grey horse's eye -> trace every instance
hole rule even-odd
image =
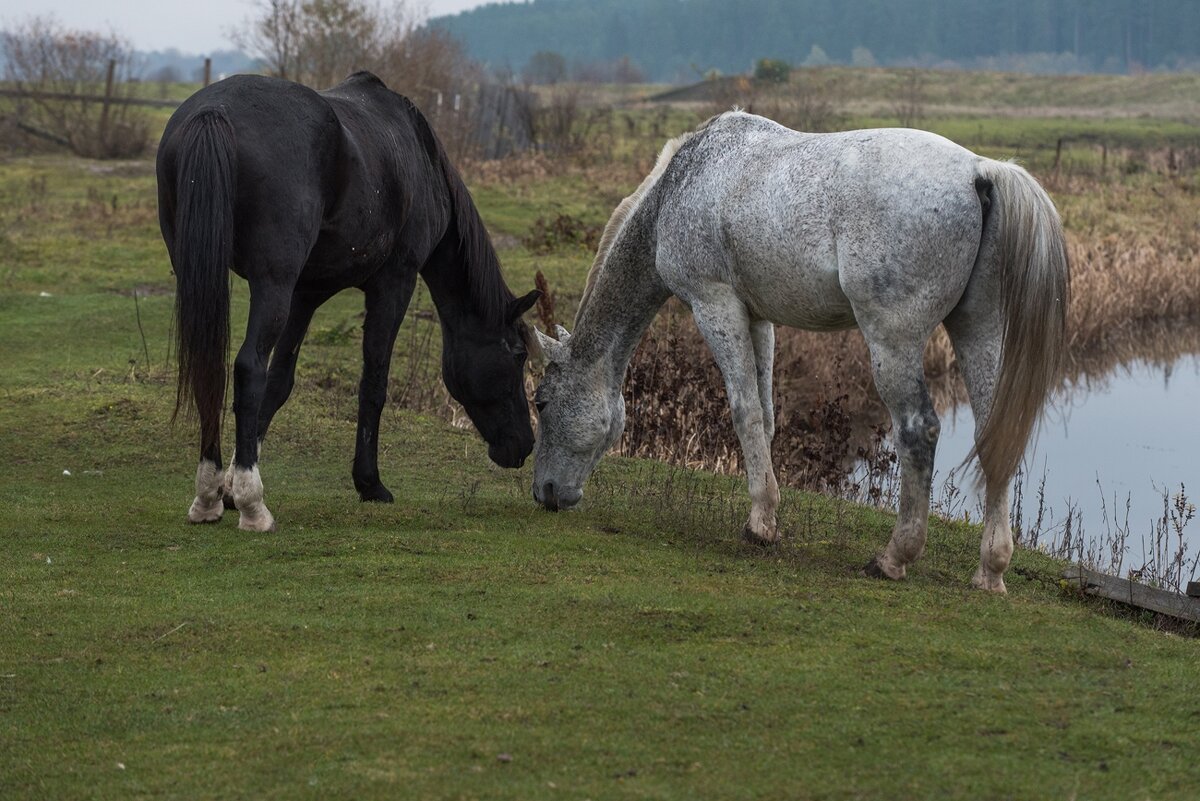
[[[536,409],[539,414],[543,411],[547,404],[547,402],[543,400],[536,400],[535,405]]]

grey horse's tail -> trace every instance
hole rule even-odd
[[[1057,383],[1064,350],[1069,291],[1069,265],[1060,218],[1049,196],[1027,171],[1013,163],[983,160],[979,165],[979,176],[992,182],[991,204],[983,235],[990,238],[1000,281],[1004,326],[1000,362],[990,413],[977,437],[973,454],[979,457],[981,469],[988,482],[1006,482],[1015,474],[1050,391]]]

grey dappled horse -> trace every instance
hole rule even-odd
[[[986,486],[986,511],[976,587],[1001,592],[1013,548],[1008,516],[1008,487],[1056,375],[1063,346],[1069,269],[1060,222],[1051,200],[1025,169],[983,158],[932,133],[888,128],[825,134],[801,134],[754,115],[731,111],[666,144],[652,173],[611,215],[584,291],[572,336],[560,328],[557,341],[537,332],[549,364],[536,396],[540,423],[535,455],[533,497],[551,510],[578,504],[584,482],[624,428],[622,380],[637,342],[662,304],[673,294],[689,306],[722,371],[747,470],[752,506],[744,537],[774,543],[779,492],[770,459],[774,422],[771,382],[775,323],[815,330],[861,329],[870,351],[875,383],[891,414],[901,467],[901,505],[890,543],[865,569],[872,575],[900,580],[924,549],[938,420],[927,391],[922,364],[924,344],[939,323],[944,323],[955,349],[976,418],[975,449]]]

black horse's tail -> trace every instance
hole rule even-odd
[[[210,108],[198,111],[185,121],[177,136],[177,161],[172,259],[176,280],[176,328],[178,363],[178,377],[175,415],[193,398],[201,421],[201,452],[219,443],[221,415],[224,407],[230,327],[229,273],[233,259],[234,207],[236,181],[234,128],[223,110]]]

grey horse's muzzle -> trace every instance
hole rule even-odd
[[[540,488],[535,484],[533,488],[533,496],[535,501],[542,505],[548,510],[554,512],[570,509],[579,503],[582,497],[582,491],[578,489],[557,487],[553,481],[547,481]]]

